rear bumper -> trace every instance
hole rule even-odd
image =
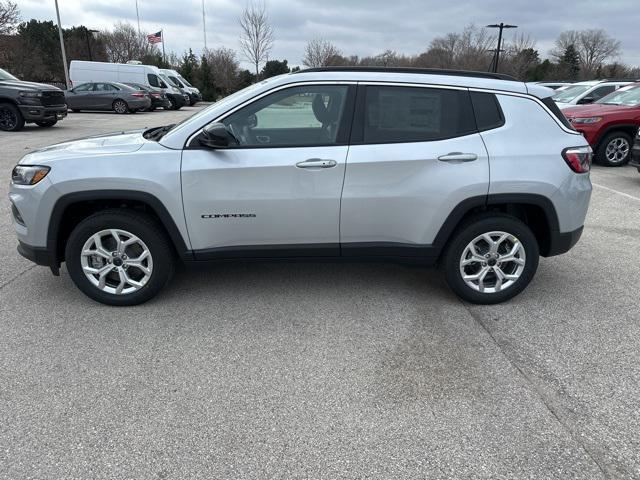
[[[640,171],[640,144],[636,143],[633,147],[632,151],[632,155],[630,161],[629,160],[629,165],[636,167],[639,173]]]
[[[60,120],[67,115],[67,105],[57,106],[53,106],[23,105],[19,105],[20,111],[25,121],[29,122],[53,120],[53,119]]]
[[[152,101],[152,107],[157,108],[165,108],[170,106],[170,104],[169,100],[165,98],[163,99],[158,99],[154,98]]]
[[[568,252],[579,240],[583,231],[583,226],[571,232],[556,232],[552,231],[550,234],[550,243],[548,252],[543,256],[548,257],[558,255]]]

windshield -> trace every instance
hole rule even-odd
[[[192,87],[193,89],[193,85],[191,84],[185,79],[181,76],[177,77],[180,79],[182,83],[189,87]]]
[[[592,85],[576,85],[567,88],[563,90],[557,94],[553,96],[553,100],[557,102],[568,103],[576,98],[583,93],[592,88]]]
[[[172,82],[178,86],[183,87],[185,86],[180,82],[180,80],[174,76],[171,76],[169,77]]]
[[[640,87],[634,87],[634,88],[623,91],[620,90],[612,93],[595,102],[599,104],[616,105],[627,106],[631,106],[631,107],[640,105]]]
[[[4,70],[2,69],[0,69],[0,80],[18,80],[16,77],[10,74]]]
[[[180,87],[168,77],[165,75],[161,74],[160,77],[169,85],[175,87]]]

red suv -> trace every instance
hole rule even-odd
[[[566,108],[563,112],[574,128],[583,134],[595,152],[595,160],[607,166],[618,166],[626,164],[629,160],[634,137],[640,126],[640,82],[621,88],[592,104]]]

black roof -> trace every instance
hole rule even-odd
[[[312,68],[300,70],[293,73],[326,72],[370,72],[393,73],[401,73],[422,74],[455,76],[485,78],[512,81],[517,81],[515,78],[509,75],[497,73],[460,70],[402,67],[377,67],[355,66],[336,66],[334,67],[328,67]]]

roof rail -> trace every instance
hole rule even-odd
[[[640,81],[640,78],[635,78],[629,77],[627,78],[605,78],[598,81],[603,82],[618,82],[625,81],[632,82],[636,82]]]
[[[356,66],[336,66],[334,67],[329,67],[309,68],[293,72],[294,74],[316,72],[369,72],[392,73],[403,73],[418,74],[441,75],[469,77],[485,78],[512,81],[519,81],[509,75],[497,73],[460,70],[434,69],[430,68],[396,67],[378,67]]]

